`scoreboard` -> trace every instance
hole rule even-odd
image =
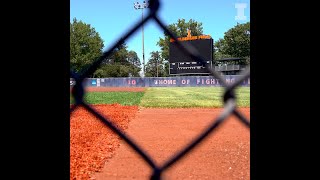
[[[208,70],[206,69],[204,65],[201,65],[197,60],[193,59],[181,50],[180,50],[175,42],[170,42],[169,49],[169,64],[170,62],[169,70],[169,74],[172,75],[194,74],[209,74]],[[186,41],[179,41],[184,45],[191,45],[195,47],[199,52],[201,56],[205,59],[205,63],[209,65],[212,69],[213,55],[213,39],[211,38],[209,39],[202,39]]]

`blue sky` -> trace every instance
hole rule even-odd
[[[165,24],[169,24],[176,23],[179,18],[183,18],[187,21],[193,19],[203,24],[203,34],[211,36],[215,41],[223,37],[225,32],[234,26],[238,23],[244,23],[250,21],[250,0],[174,0],[161,0],[161,4],[159,16]],[[112,44],[116,40],[123,36],[130,27],[141,20],[141,10],[134,9],[134,2],[142,3],[143,0],[74,0],[70,0],[70,23],[74,17],[75,18],[91,25],[100,35],[104,42],[104,51],[108,49]],[[160,37],[163,37],[163,30],[160,29],[155,22],[148,22],[144,27],[144,40],[145,62],[146,64],[152,51],[160,51],[160,47],[156,45]],[[129,50],[136,51],[142,63],[142,32],[141,27],[133,36],[126,41]],[[238,3],[247,3],[244,13],[246,20],[236,20],[238,10],[234,6]],[[148,13],[148,9],[144,9],[144,16]]]

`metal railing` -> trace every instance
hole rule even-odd
[[[81,106],[96,117],[127,143],[135,152],[141,156],[144,160],[153,170],[153,172],[150,179],[161,179],[161,174],[174,164],[176,163],[199,144],[223,122],[231,115],[235,115],[246,127],[250,128],[250,121],[236,109],[236,103],[235,88],[239,86],[242,81],[250,77],[250,69],[249,65],[243,73],[242,71],[242,77],[233,83],[231,84],[227,83],[218,73],[210,68],[205,61],[205,60],[193,46],[185,46],[178,41],[176,36],[166,28],[166,26],[158,15],[158,11],[160,4],[159,0],[151,0],[149,6],[150,10],[146,17],[140,22],[131,27],[123,37],[115,41],[111,47],[106,51],[81,74],[71,73],[72,78],[75,79],[76,83],[72,90],[72,94],[75,100],[75,104],[70,109],[70,116],[74,111],[74,110]],[[149,21],[155,21],[158,26],[166,32],[169,36],[177,41],[177,45],[181,50],[192,58],[205,65],[211,75],[220,80],[221,85],[224,87],[225,91],[223,95],[224,107],[223,112],[193,141],[184,149],[177,153],[171,158],[166,161],[162,166],[157,166],[153,158],[147,155],[146,151],[141,148],[138,143],[134,142],[129,136],[123,133],[107,118],[84,101],[85,90],[82,83],[86,77],[88,77],[93,74],[103,61],[105,59],[111,55],[113,50],[120,44],[130,37],[144,24]]]
[[[244,65],[223,65],[219,66],[215,66],[215,69],[213,70],[218,71],[234,71],[241,70],[245,70],[246,66]]]

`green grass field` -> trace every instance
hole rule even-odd
[[[223,107],[222,95],[225,89],[221,87],[171,87],[169,88],[148,88],[141,102],[140,106],[147,107],[160,107],[169,108],[190,107]],[[250,87],[241,87],[236,89],[237,99],[237,103],[238,107],[250,107]]]
[[[222,95],[224,91],[224,87],[171,87],[167,88],[163,87],[157,88],[149,88],[144,92],[88,92],[85,97],[87,103],[92,104],[109,104],[118,103],[122,105],[138,105],[144,107],[176,108],[201,107],[223,107]],[[250,107],[250,87],[239,87],[236,89],[237,101],[237,107]],[[74,103],[73,99],[70,97],[70,104]]]
[[[118,103],[122,105],[139,105],[142,97],[143,97],[144,93],[145,92],[88,92],[85,96],[85,101],[90,104],[111,104]],[[73,104],[74,102],[73,98],[71,96],[70,101],[70,103]]]

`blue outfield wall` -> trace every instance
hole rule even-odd
[[[183,76],[179,77],[149,77],[141,78],[135,77],[129,78],[131,77],[123,78],[88,78],[84,80],[84,86],[87,87],[204,87],[217,86],[221,86],[220,81],[212,76]],[[236,75],[227,75],[223,76],[227,83],[232,83],[242,76]],[[243,81],[240,86],[250,86],[250,77]],[[72,79],[70,79],[70,86],[75,85],[75,81]]]

